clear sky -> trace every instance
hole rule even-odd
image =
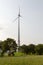
[[[17,42],[18,34],[18,20],[15,21],[17,22],[13,22],[18,15],[19,9],[20,6],[21,14],[22,17],[20,21],[21,23],[20,22],[21,27],[20,25],[20,30],[21,34],[20,32],[21,36],[20,35],[21,39],[21,45],[24,44],[29,44],[33,43],[34,44],[43,43],[43,0],[0,0],[0,40],[5,40],[7,38],[14,38]]]

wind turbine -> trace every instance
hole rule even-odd
[[[19,10],[18,16],[15,20],[15,22],[18,18],[18,44],[17,51],[19,51],[20,43],[20,16],[21,18],[20,11],[20,7]]]

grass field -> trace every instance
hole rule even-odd
[[[23,56],[19,57],[0,57],[0,65],[43,65],[43,56],[35,56],[31,55],[33,56],[30,55],[29,56],[25,56],[21,57]]]

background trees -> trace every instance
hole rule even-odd
[[[40,44],[36,45],[36,54],[41,55],[43,55],[43,44]]]
[[[35,44],[32,44],[28,45],[22,45],[20,48],[21,52],[25,53],[26,54],[34,54],[37,55],[35,54],[39,55],[43,55],[43,44],[33,45]]]
[[[27,54],[35,54],[35,45],[31,44],[30,45],[26,46],[28,45],[23,45],[20,47],[21,51]]]
[[[3,56],[5,54],[3,53],[7,53],[10,57],[10,55],[14,55],[15,51],[16,53],[17,48],[17,44],[15,40],[10,38],[5,39],[7,40],[1,41],[0,42],[0,55]],[[32,54],[43,55],[43,44],[33,45],[35,44],[30,44],[28,45],[23,45],[19,47],[20,51],[21,52],[25,54],[27,54],[31,55]]]
[[[23,44],[20,48],[20,51],[24,53],[28,54],[29,50],[28,52],[28,46],[24,45]]]
[[[35,54],[35,45],[34,44],[30,44],[29,46],[28,44],[28,50],[30,54]]]

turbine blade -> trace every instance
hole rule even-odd
[[[18,18],[18,17],[14,19],[13,22],[15,22]]]

